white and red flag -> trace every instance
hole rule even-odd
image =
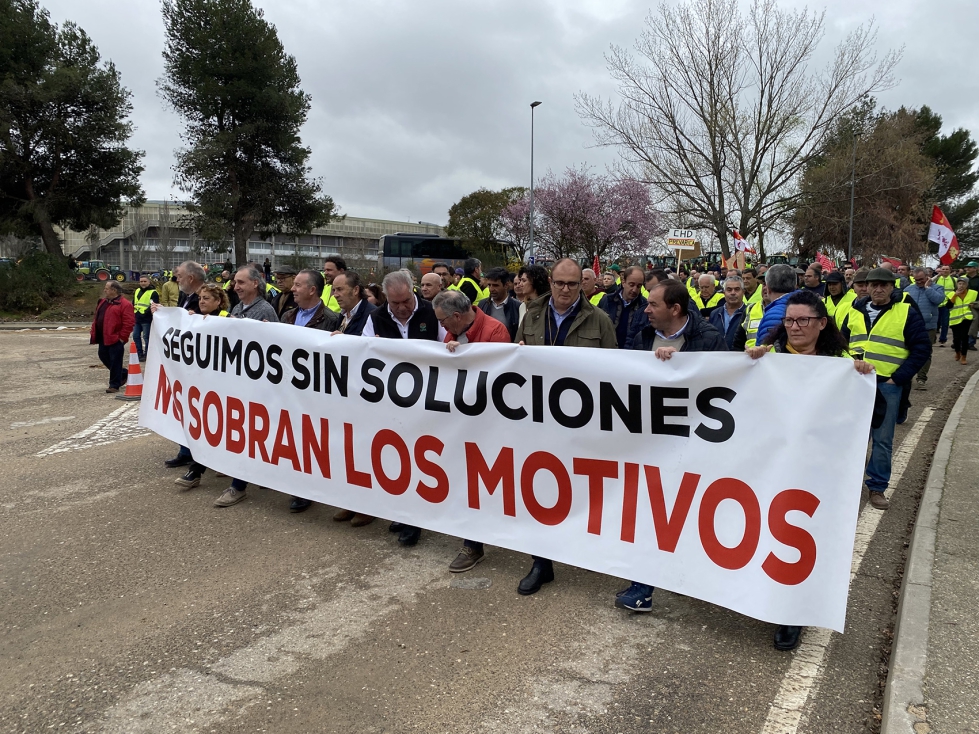
[[[937,244],[940,263],[944,265],[949,265],[957,259],[960,251],[958,241],[947,219],[938,206],[934,206],[931,223],[929,229],[928,240]]]
[[[597,252],[594,256],[592,268],[597,278],[601,275],[600,264],[598,254],[597,256]]]
[[[756,254],[755,251],[741,235],[737,230],[733,230],[732,234],[734,241],[735,250],[741,252],[753,254]]]

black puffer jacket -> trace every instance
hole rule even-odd
[[[679,351],[689,352],[729,351],[724,337],[718,330],[702,317],[697,309],[691,308],[688,312],[689,320],[683,330],[684,342]],[[651,351],[655,336],[655,329],[651,326],[646,326],[632,341],[631,349]]]

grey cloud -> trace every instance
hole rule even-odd
[[[582,90],[607,96],[615,92],[602,58],[611,43],[630,47],[641,29],[650,6],[628,0],[597,2],[558,0],[549,3],[508,0],[481,3],[422,0],[407,2],[265,0],[257,3],[276,26],[287,51],[297,58],[304,89],[312,95],[313,105],[302,139],[312,150],[313,171],[344,211],[352,215],[444,222],[449,205],[476,188],[529,184],[530,101],[544,101],[536,112],[535,162],[538,175],[586,162],[601,170],[616,159],[614,151],[593,148],[591,134],[574,113],[573,94]],[[926,5],[910,0],[898,0],[881,19],[880,49],[906,42],[908,49],[898,73],[903,84],[881,98],[886,106],[931,104],[951,126],[966,126],[979,138],[979,75],[971,51],[971,33],[979,26],[979,6],[970,0],[944,0]],[[92,36],[105,58],[113,59],[134,95],[135,146],[146,150],[144,185],[150,199],[179,194],[172,186],[172,150],[179,145],[179,122],[156,95],[155,81],[162,73],[163,31],[158,2],[147,0],[46,0],[54,20],[74,19]],[[827,13],[827,46],[844,31],[869,17],[877,3],[834,0]]]

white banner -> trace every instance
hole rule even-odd
[[[251,482],[319,502],[544,557],[693,596],[772,623],[843,629],[852,551],[875,388],[873,378],[858,376],[850,360],[770,354],[755,362],[743,354],[679,354],[662,363],[650,353],[492,344],[466,345],[452,355],[439,343],[344,336],[277,324],[190,315],[176,308],[155,313],[139,424],[191,448],[196,459],[207,466]]]

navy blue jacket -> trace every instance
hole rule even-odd
[[[361,336],[367,321],[371,314],[376,310],[376,306],[363,299],[360,304],[355,315],[348,323],[344,331],[345,334],[356,336]]]
[[[735,313],[730,321],[726,333],[724,329],[724,321],[723,317],[726,312],[726,304],[722,303],[716,308],[711,311],[709,321],[718,331],[724,335],[728,350],[733,349],[735,339],[747,313],[747,306],[743,303]]]
[[[683,331],[684,342],[679,352],[728,351],[727,343],[721,333],[699,314],[699,310],[691,307],[688,312],[689,320]],[[631,349],[651,351],[655,337],[655,329],[650,325],[646,325],[633,339]]]
[[[648,323],[648,318],[645,313],[647,305],[647,299],[640,294],[630,303],[627,318],[623,322],[622,317],[625,305],[620,288],[613,293],[606,295],[600,302],[599,307],[603,309],[609,317],[615,329],[619,349],[628,349],[635,334],[642,330]]]

